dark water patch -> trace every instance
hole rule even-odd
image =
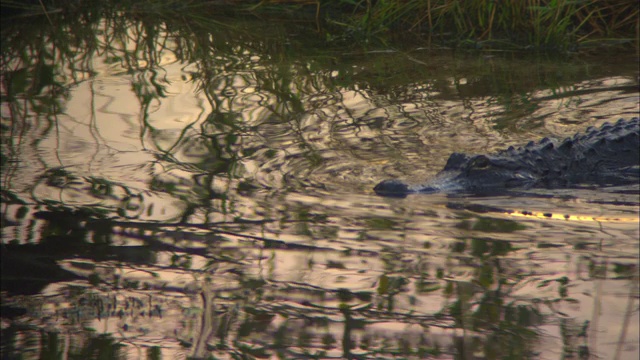
[[[519,224],[515,221],[509,220],[494,219],[485,217],[478,217],[475,221],[471,222],[465,221],[460,223],[455,227],[462,229],[478,231],[483,232],[503,232],[508,233],[520,230],[527,229],[524,225]]]

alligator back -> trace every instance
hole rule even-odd
[[[534,187],[548,187],[553,188],[584,184],[609,185],[618,185],[627,184],[638,180],[640,149],[640,122],[638,118],[633,118],[628,121],[621,119],[614,124],[605,123],[599,128],[589,127],[583,135],[577,134],[572,138],[567,138],[559,144],[547,138],[542,139],[539,143],[530,143],[523,148],[515,149],[511,148],[498,154],[498,156],[517,158],[522,166],[537,175]]]
[[[512,147],[490,155],[470,155],[455,153],[451,155],[444,169],[432,179],[423,184],[411,185],[399,180],[384,180],[373,189],[377,194],[388,196],[403,196],[409,193],[458,192],[467,192],[474,193],[499,191],[503,189],[540,187],[547,188],[577,187],[585,185],[610,186],[637,183],[640,179],[640,121],[637,117],[627,120],[621,119],[614,124],[605,123],[599,128],[589,127],[584,134],[578,134],[561,142],[545,138],[536,143],[531,142],[525,146],[516,148]]]

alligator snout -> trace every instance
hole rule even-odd
[[[382,181],[375,186],[374,190],[376,194],[381,196],[396,197],[406,197],[407,194],[410,193],[409,187],[404,183],[395,179],[390,180],[386,180]]]
[[[377,195],[389,197],[398,197],[402,198],[412,193],[434,193],[442,191],[435,187],[424,185],[418,189],[411,186],[400,180],[396,179],[391,179],[389,180],[384,180],[377,184],[374,188],[374,190]]]

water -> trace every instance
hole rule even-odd
[[[526,194],[479,197],[416,194],[403,199],[377,197],[371,189],[381,179],[399,177],[420,181],[438,172],[452,152],[485,153],[549,136],[562,138],[607,121],[639,116],[637,57],[626,55],[558,59],[509,54],[477,54],[419,49],[353,53],[341,48],[313,48],[314,36],[242,22],[233,32],[223,27],[189,36],[156,21],[151,47],[139,22],[104,18],[90,34],[100,41],[92,44],[81,31],[75,34],[83,45],[51,41],[50,35],[3,42],[2,145],[2,358],[242,358],[545,358],[638,358],[639,187],[530,191]],[[127,34],[129,43],[114,41]]]

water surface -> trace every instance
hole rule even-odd
[[[149,24],[109,17],[94,24],[88,39],[79,31],[67,44],[41,28],[38,36],[16,27],[22,38],[2,41],[2,355],[7,358],[45,358],[60,354],[65,357],[152,358],[503,358],[638,358],[639,186],[602,189],[540,190],[497,196],[412,195],[403,199],[377,197],[371,189],[379,180],[397,177],[421,181],[441,170],[451,152],[484,153],[548,136],[562,138],[607,122],[639,115],[637,56],[625,54],[555,58],[518,54],[490,54],[416,48],[367,52],[316,46],[314,35],[255,22],[188,33],[161,22]]]

